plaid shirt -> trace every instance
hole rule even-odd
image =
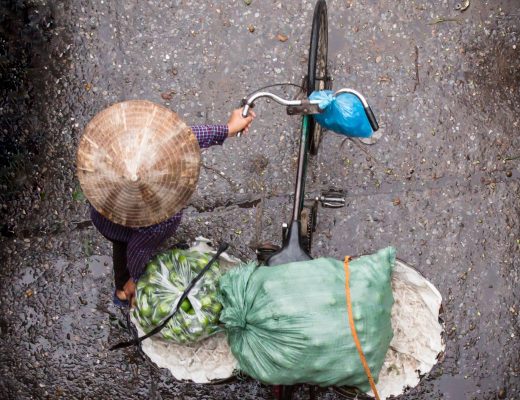
[[[137,281],[144,271],[146,264],[154,254],[156,250],[166,239],[174,234],[180,223],[182,216],[182,210],[170,218],[158,224],[147,227],[137,228],[132,228],[114,223],[103,216],[91,206],[91,218],[94,225],[104,237],[112,241],[118,241],[127,243],[127,268],[132,278]],[[201,148],[205,148],[215,145],[222,145],[228,134],[228,129],[227,125],[198,125],[191,128],[197,139]]]

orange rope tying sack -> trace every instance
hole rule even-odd
[[[377,400],[380,400],[379,394],[378,394],[375,383],[373,379],[367,362],[365,357],[359,340],[357,334],[355,327],[352,309],[350,290],[349,281],[349,256],[346,256],[344,260],[345,280],[345,286],[347,305],[348,316],[351,333],[355,343],[358,353],[372,390]]]

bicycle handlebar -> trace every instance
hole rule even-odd
[[[244,107],[242,113],[242,117],[246,118],[249,112],[249,109],[253,107],[255,101],[262,97],[267,97],[273,100],[282,105],[287,106],[298,106],[302,105],[302,100],[286,100],[272,93],[268,92],[257,92],[252,95],[247,99],[245,101]],[[319,104],[319,100],[309,100],[309,104]]]
[[[242,117],[247,118],[250,108],[254,107],[254,102],[260,98],[267,97],[284,106],[301,106],[303,102],[302,100],[286,100],[270,92],[258,92],[253,94],[248,98],[242,100],[243,109],[242,112]],[[364,108],[365,113],[373,130],[378,131],[379,127],[377,120],[371,108],[363,95],[352,89],[345,88],[339,90],[334,93],[334,97],[335,97],[343,93],[348,93],[357,97],[361,102]],[[312,105],[318,105],[320,101],[318,100],[307,100],[305,101]]]
[[[379,126],[376,118],[371,108],[363,95],[362,95],[358,92],[352,89],[344,88],[346,89],[340,89],[333,95],[336,96],[343,93],[349,93],[354,95],[360,100],[363,105],[365,113],[374,132],[378,130]]]

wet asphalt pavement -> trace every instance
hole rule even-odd
[[[121,326],[121,314],[111,305],[112,288],[109,244],[89,225],[87,208],[75,177],[75,150],[84,125],[100,110],[116,101],[144,98],[170,107],[190,124],[226,122],[228,114],[246,94],[259,87],[278,82],[300,83],[306,63],[314,0],[253,0],[249,7],[241,0],[210,2],[189,0],[159,1],[2,1],[0,51],[2,85],[0,144],[1,261],[0,280],[0,387],[3,399],[93,398],[206,399],[270,399],[270,389],[249,380],[214,386],[175,382],[169,373],[152,368],[136,351],[108,352],[110,346],[129,336]],[[310,163],[307,182],[309,195],[333,188],[347,193],[347,207],[340,209],[320,209],[312,254],[338,257],[367,253],[391,244],[397,247],[399,256],[430,279],[443,295],[447,345],[444,358],[417,388],[411,389],[402,399],[520,399],[520,262],[520,5],[519,1],[473,1],[463,13],[455,10],[456,1],[329,0],[329,57],[335,88],[350,87],[365,93],[382,126],[380,139],[371,146],[327,132],[317,157]],[[256,242],[281,240],[281,224],[290,217],[298,141],[299,118],[288,117],[280,106],[260,101],[253,130],[247,137],[230,139],[222,146],[205,150],[201,180],[172,243],[201,235],[231,242],[232,253],[244,259],[253,259]],[[318,398],[337,399],[337,395],[325,390]],[[278,33],[289,36],[285,43],[277,39]],[[277,92],[293,95],[293,89]]]

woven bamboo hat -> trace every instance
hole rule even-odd
[[[80,141],[77,156],[77,172],[83,192],[94,208],[101,214],[115,223],[130,227],[142,227],[156,224],[172,216],[185,206],[196,187],[200,170],[200,150],[197,139],[189,127],[171,110],[148,101],[134,100],[115,104],[97,114],[87,125]]]

